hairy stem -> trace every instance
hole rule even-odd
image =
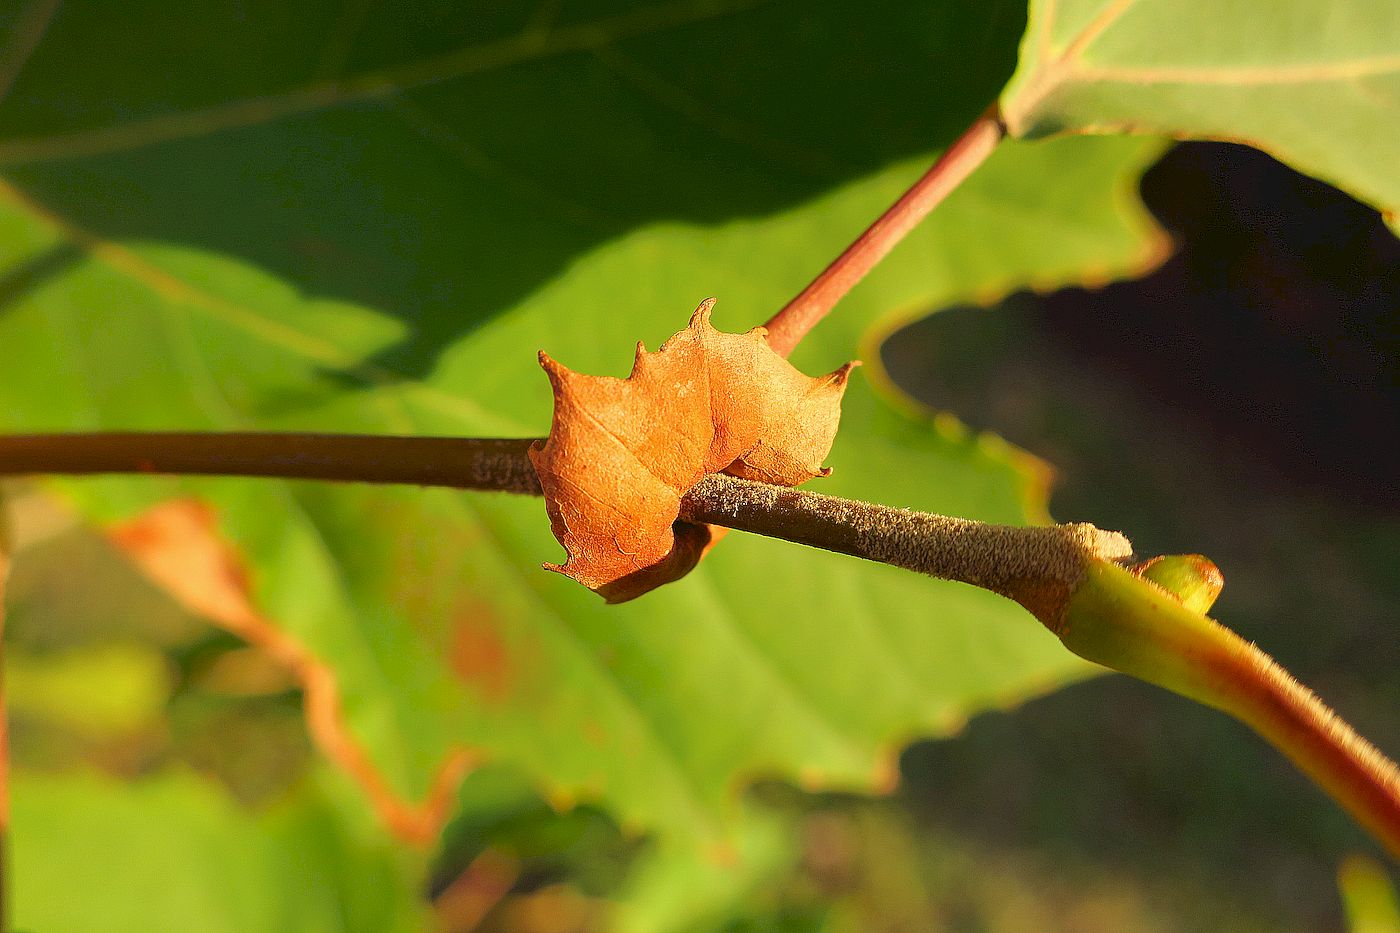
[[[1259,647],[1224,629],[1232,645],[1219,672],[1221,681],[1220,700],[1213,703],[1254,729],[1345,808],[1384,845],[1393,856],[1400,859],[1400,768]]]
[[[998,111],[994,105],[952,143],[928,171],[801,292],[766,323],[769,345],[781,355],[788,356],[806,334],[926,216],[991,155],[1007,132]]]
[[[1108,563],[1094,563],[1069,602],[1058,635],[1071,651],[1089,660],[1158,685],[1232,715],[1261,735],[1343,806],[1396,856],[1400,859],[1400,768],[1259,648],[1182,601],[1174,593],[1124,568]]]
[[[682,500],[682,520],[720,525],[877,561],[943,579],[965,582],[1013,598],[1038,615],[1062,605],[1093,561],[1118,561],[1132,556],[1131,543],[1120,533],[1103,531],[1085,523],[1035,527],[1008,526],[894,508],[712,474],[693,487]]]

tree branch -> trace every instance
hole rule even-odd
[[[493,439],[282,433],[105,432],[101,433],[0,436],[0,475],[191,474],[421,485],[539,495],[542,491],[527,453],[535,439]],[[1067,590],[1082,576],[1086,559],[1126,559],[1132,550],[1124,536],[1085,525],[1014,527],[915,512],[713,474],[705,478],[683,497],[680,520],[695,524],[716,524],[852,555],[990,589],[1027,603],[1026,587],[1033,583]]]
[[[388,483],[504,491],[540,495],[540,486],[526,452],[534,440],[297,433],[104,432],[79,434],[0,435],[0,475],[35,474],[181,474],[266,477],[355,482]]]
[[[718,525],[842,553],[988,589],[1019,602],[1040,619],[1056,618],[1093,561],[1124,560],[1133,548],[1123,535],[1080,524],[1034,527],[1007,526],[917,512],[712,474],[704,478],[683,496],[677,525]],[[538,440],[283,433],[105,432],[101,433],[0,436],[0,475],[190,474],[419,485],[540,495],[542,490],[527,452]]]
[[[1055,614],[1084,576],[1091,561],[1122,561],[1132,556],[1132,546],[1124,536],[1083,523],[1033,527],[1000,525],[913,511],[711,474],[694,486],[682,499],[681,520],[719,525],[872,560],[939,578],[971,584],[1016,600],[1038,616]]]
[[[788,356],[806,334],[924,218],[989,157],[1007,133],[998,110],[994,104],[951,144],[928,171],[801,292],[767,322],[768,344],[782,356]]]
[[[719,525],[855,556],[985,588],[1021,602],[1078,655],[1221,709],[1245,723],[1278,748],[1400,857],[1400,770],[1265,654],[1203,614],[1219,588],[1218,570],[1199,558],[1172,558],[1124,569],[1132,547],[1122,535],[1083,524],[1031,527],[1002,526],[911,511],[715,475],[706,476],[681,499],[680,522]],[[0,436],[0,475],[32,474],[181,473],[406,484],[541,494],[527,453],[532,439],[483,439],[301,434],[100,433],[96,434]]]

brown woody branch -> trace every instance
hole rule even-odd
[[[534,440],[259,432],[101,432],[97,433],[0,436],[0,475],[35,474],[89,475],[98,474],[168,474],[237,476],[400,484],[504,491],[540,495],[540,486],[526,452]]]
[[[534,440],[279,433],[106,432],[102,433],[0,436],[0,475],[189,474],[403,484],[540,495],[541,489],[527,453]],[[682,521],[721,525],[860,557],[991,589],[1025,602],[1020,593],[1028,581],[1048,581],[1062,587],[1076,583],[1088,559],[1122,559],[1130,556],[1131,547],[1123,536],[1084,525],[1037,527],[1004,526],[910,511],[741,480],[712,474],[695,486],[682,500]]]

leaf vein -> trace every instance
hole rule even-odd
[[[0,55],[0,101],[4,100],[47,32],[60,5],[63,0],[36,0],[11,31],[11,41]]]
[[[540,588],[549,575],[539,573],[525,562],[506,559],[501,562],[510,576],[514,577],[521,592],[542,610],[541,615],[549,619],[553,627],[573,645],[578,653],[596,673],[600,682],[613,692],[619,705],[649,737],[663,764],[673,772],[677,785],[688,793],[697,816],[704,825],[713,830],[713,821],[703,790],[683,763],[679,750],[664,739],[664,731],[646,712],[635,696],[625,689],[623,680],[602,662],[597,653],[568,623],[565,615]],[[471,504],[468,497],[458,497],[458,508],[480,527],[494,549],[501,554],[508,554],[500,532],[484,514]]]
[[[345,373],[383,390],[403,385],[435,410],[472,423],[527,433],[516,422],[463,397],[451,394],[417,381],[408,381],[396,372],[355,359],[334,344],[204,290],[155,265],[133,251],[72,224],[8,182],[0,178],[0,201],[27,213],[47,225],[92,258],[137,281],[174,306],[197,311],[240,330],[268,344]]]
[[[607,46],[611,43],[747,10],[768,0],[680,0],[585,24],[560,28],[541,36],[530,31],[470,46],[408,64],[344,79],[318,81],[283,93],[245,99],[191,111],[161,115],[95,129],[35,138],[13,138],[0,142],[0,165],[26,164],[92,156],[123,151],[260,124],[351,103],[388,99],[408,89],[457,79],[531,61]]]
[[[1266,67],[1132,67],[1098,66],[1076,70],[1071,79],[1080,82],[1109,82],[1139,84],[1178,84],[1256,86],[1340,82],[1400,72],[1400,54],[1359,59]]]

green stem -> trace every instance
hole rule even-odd
[[[1070,599],[1058,633],[1068,649],[1089,660],[1158,685],[1234,716],[1270,742],[1343,806],[1395,856],[1400,859],[1400,769],[1260,649],[1178,599],[1166,589],[1122,567],[1096,561]]]

